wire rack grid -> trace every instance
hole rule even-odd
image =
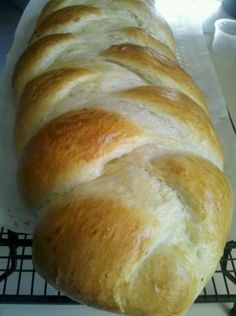
[[[0,232],[0,303],[27,304],[78,304],[67,297],[55,289],[41,278],[34,269],[32,263],[32,236],[28,234],[17,234],[13,232],[5,230],[2,228]],[[195,303],[206,303],[221,302],[234,303],[234,307],[231,311],[231,316],[236,316],[236,241],[229,241],[225,248],[224,254],[214,275],[197,299]]]

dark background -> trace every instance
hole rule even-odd
[[[0,0],[0,76],[1,74],[5,63],[6,55],[11,45],[14,36],[14,32],[18,23],[25,6],[28,2],[28,0]]]

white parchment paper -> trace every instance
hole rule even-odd
[[[32,232],[36,220],[26,211],[17,191],[16,177],[17,167],[17,159],[15,155],[13,144],[13,138],[15,111],[12,98],[11,81],[13,70],[17,60],[26,47],[28,40],[34,29],[36,24],[37,18],[41,11],[47,0],[31,0],[24,12],[16,31],[14,41],[8,55],[6,64],[0,84],[0,225],[18,232]],[[193,77],[196,82],[207,98],[210,114],[224,150],[225,156],[225,171],[234,189],[234,194],[236,197],[236,137],[232,129],[228,116],[227,110],[221,90],[211,62],[202,32],[201,24],[186,16],[181,10],[181,5],[176,12],[177,5],[174,10],[164,16],[172,28],[176,39],[178,56],[183,66]],[[236,240],[236,219],[235,217],[230,238]]]

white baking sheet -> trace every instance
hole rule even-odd
[[[15,110],[13,104],[11,88],[11,79],[13,70],[16,62],[20,55],[26,48],[28,39],[35,27],[37,18],[42,8],[48,0],[31,0],[23,15],[16,31],[13,44],[7,58],[7,62],[3,74],[0,85],[0,225],[19,232],[31,232],[34,226],[34,219],[30,214],[26,212],[17,191],[16,180],[17,161],[13,147],[13,140],[14,120]],[[200,23],[186,16],[186,12],[181,12],[181,6],[175,6],[175,9],[166,14],[166,18],[174,31],[177,45],[178,56],[186,70],[192,75],[207,98],[212,119],[219,136],[225,152],[225,171],[234,189],[234,195],[236,192],[236,166],[235,162],[236,146],[236,137],[232,129],[228,118],[226,106],[207,50],[202,32]],[[230,238],[236,238],[236,220],[235,218]]]

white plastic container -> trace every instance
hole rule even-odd
[[[220,19],[215,22],[215,32],[212,47],[213,52],[222,55],[222,57],[228,57],[228,56],[236,58],[236,20],[230,19]]]

